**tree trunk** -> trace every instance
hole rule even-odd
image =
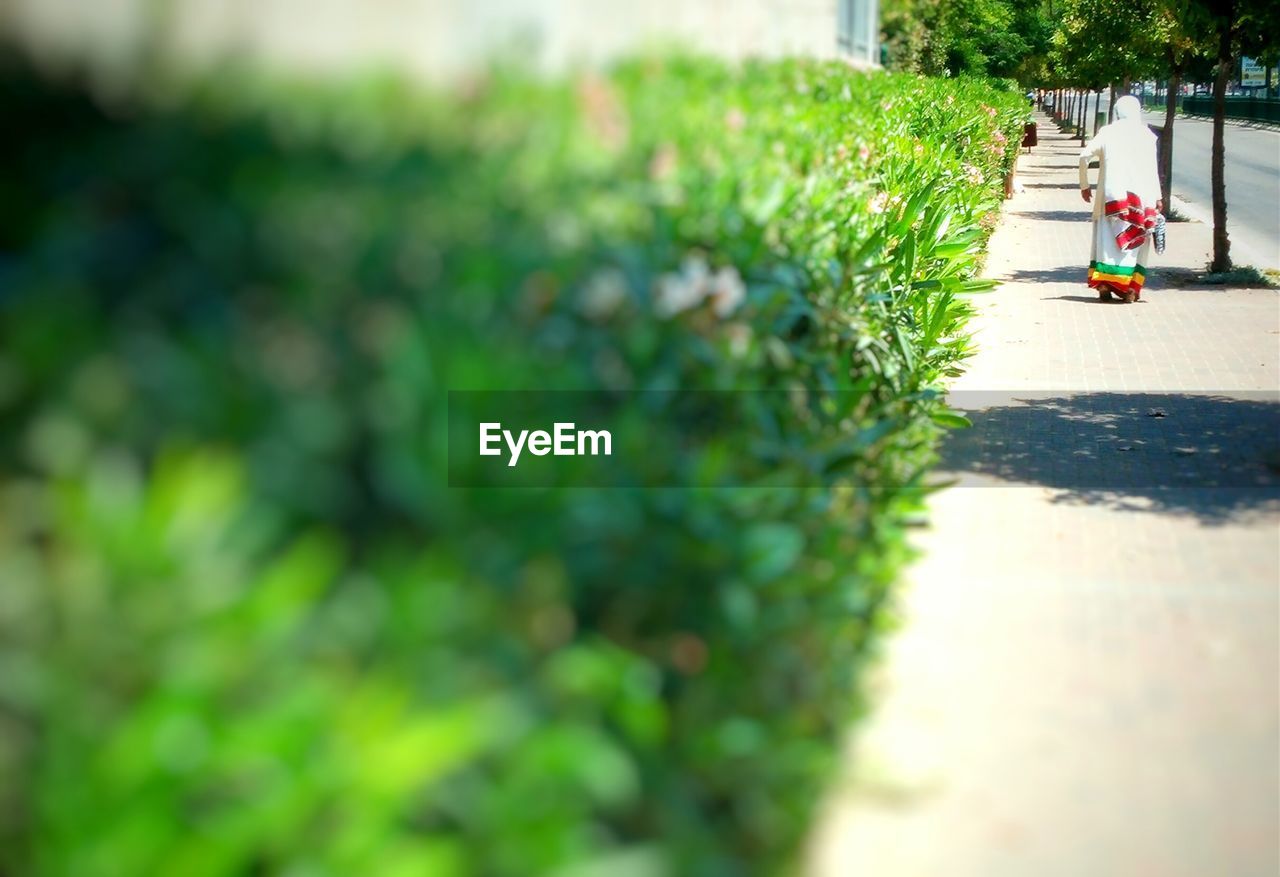
[[[1170,208],[1173,137],[1174,122],[1176,117],[1177,97],[1181,81],[1181,70],[1179,66],[1173,66],[1166,88],[1166,104],[1165,119],[1162,136],[1161,164],[1160,168],[1161,194],[1166,214]]]
[[[1097,119],[1097,116],[1100,111],[1100,104],[1102,89],[1098,88],[1095,94],[1095,103],[1094,122],[1092,127],[1094,136],[1098,132],[1099,126]]]
[[[1116,97],[1116,88],[1115,84],[1111,84],[1109,93],[1110,101],[1108,116],[1108,123],[1114,122],[1114,117]]]
[[[1216,273],[1231,271],[1232,265],[1229,253],[1230,245],[1226,228],[1227,210],[1224,173],[1225,165],[1224,130],[1226,92],[1232,69],[1231,33],[1233,16],[1219,19],[1219,41],[1216,73],[1213,90],[1214,113],[1211,160],[1211,183],[1213,207],[1213,258],[1209,271]]]
[[[1079,116],[1079,131],[1080,145],[1084,147],[1086,136],[1086,122],[1088,102],[1088,91],[1081,91],[1081,104]]]

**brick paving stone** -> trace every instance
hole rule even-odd
[[[1168,246],[1139,305],[1100,304],[1082,282],[1089,248],[1088,212],[1075,189],[1075,146],[1041,116],[1041,145],[1019,163],[1026,192],[1012,199],[991,244],[987,273],[1006,281],[996,293],[977,300],[977,354],[952,397],[976,413],[978,444],[947,457],[969,485],[937,494],[900,607],[902,623],[872,684],[878,708],[850,742],[847,777],[838,785],[812,838],[808,871],[814,877],[1106,877],[1110,875],[1273,877],[1280,872],[1280,500],[1273,469],[1280,374],[1280,297],[1272,290],[1177,288],[1162,281],[1161,270],[1200,268],[1209,259],[1210,229],[1195,223],[1170,224]],[[1166,408],[1167,418],[1146,418],[1153,407]]]

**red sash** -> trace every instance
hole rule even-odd
[[[1104,206],[1105,216],[1120,220],[1125,226],[1116,236],[1117,245],[1123,250],[1131,250],[1140,247],[1145,243],[1148,231],[1154,228],[1157,214],[1154,207],[1145,207],[1137,194],[1128,191],[1126,199],[1107,201]]]

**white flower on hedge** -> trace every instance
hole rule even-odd
[[[730,266],[722,267],[713,274],[705,258],[699,254],[690,254],[683,260],[680,272],[664,274],[658,279],[655,294],[655,310],[660,317],[668,318],[701,305],[705,301],[710,300],[717,316],[724,317],[732,313],[745,298],[745,286],[736,268]]]
[[[732,266],[725,266],[716,271],[711,284],[710,297],[714,311],[717,317],[724,318],[733,313],[745,298],[746,288],[744,283],[736,268]]]
[[[710,292],[711,271],[705,259],[699,254],[691,254],[685,257],[678,274],[668,273],[661,276],[658,281],[655,299],[655,308],[660,317],[670,317],[695,307],[702,303]]]
[[[587,281],[579,301],[579,311],[589,319],[598,322],[606,320],[615,313],[625,300],[627,295],[627,285],[625,276],[618,268],[607,268],[595,272]]]
[[[704,297],[708,289],[711,278],[711,269],[704,256],[698,253],[689,253],[681,262],[681,273],[687,282],[700,288]]]
[[[697,286],[688,282],[682,274],[668,273],[661,276],[657,281],[655,295],[655,311],[660,317],[669,318],[698,305],[703,295]]]
[[[874,214],[880,214],[885,212],[902,204],[903,200],[902,195],[895,195],[890,197],[887,192],[882,191],[875,196],[868,204],[868,211]]]

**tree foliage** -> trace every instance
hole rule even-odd
[[[1113,83],[1155,76],[1159,63],[1156,5],[1152,3],[1130,3],[1119,0],[1069,0],[1063,7],[1052,40],[1051,58],[1060,78],[1070,86],[1094,89]]]
[[[1053,29],[1050,18],[1039,0],[894,0],[886,4],[883,17],[885,40],[889,47],[890,64],[895,68],[934,75],[977,74],[1016,79],[1024,83],[1037,82],[1043,75],[1043,66]]]
[[[882,11],[883,37],[893,69],[947,76],[974,74],[1016,79],[1024,85],[1094,87],[1142,79],[1165,79],[1174,74],[1210,79],[1216,62],[1218,21],[1230,28],[1234,60],[1245,54],[1271,60],[1280,54],[1280,5],[1267,0],[1058,0],[887,0]]]

